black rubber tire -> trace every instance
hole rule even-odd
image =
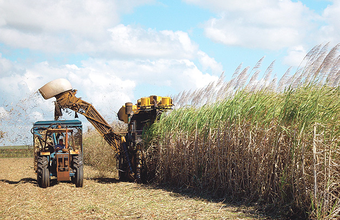
[[[82,155],[78,155],[73,157],[73,166],[76,172],[75,173],[75,177],[72,178],[72,182],[77,186],[75,187],[83,187],[83,162]]]
[[[50,185],[50,174],[48,165],[48,161],[47,157],[41,156],[39,156],[37,162],[38,160],[37,169],[37,181],[39,186],[43,188],[49,187]]]
[[[83,166],[80,167],[75,170],[77,170],[75,179],[75,183],[76,187],[83,187]]]
[[[127,172],[127,166],[125,162],[124,156],[120,155],[119,158],[118,162],[119,164],[119,172],[118,170],[119,176],[119,181],[125,182],[126,180],[127,182],[127,175],[126,170]]]

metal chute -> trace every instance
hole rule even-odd
[[[68,80],[61,78],[49,82],[39,89],[39,91],[43,97],[45,99],[49,99],[58,95],[64,92],[72,90],[72,86],[70,82]]]

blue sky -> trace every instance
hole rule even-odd
[[[28,131],[35,120],[50,120],[53,116],[53,100],[44,100],[35,92],[46,83],[57,78],[67,78],[84,100],[92,103],[109,122],[115,121],[115,114],[126,101],[136,102],[138,98],[155,94],[163,96],[175,95],[184,90],[197,89],[215,80],[224,72],[226,80],[230,79],[235,69],[242,63],[243,68],[248,66],[252,67],[265,55],[261,68],[262,72],[275,60],[274,72],[279,79],[289,67],[296,68],[310,49],[316,45],[329,42],[331,47],[340,42],[340,1],[312,0],[295,1],[289,0],[233,0],[174,0],[170,1],[154,0],[85,0],[63,1],[1,0],[0,6],[0,129],[8,134],[1,140],[0,144],[27,143],[31,141]]]

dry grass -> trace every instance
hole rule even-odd
[[[65,182],[58,183],[54,181],[51,187],[44,189],[37,187],[36,178],[33,168],[33,158],[0,158],[0,219],[251,219],[260,218],[250,213],[254,212],[254,208],[232,206],[222,202],[214,202],[193,196],[181,194],[155,187],[132,183],[117,182],[115,174],[105,174],[105,176],[89,166],[85,166],[85,179],[83,188],[76,188],[73,183]]]
[[[116,170],[116,160],[115,153],[111,148],[110,146],[97,131],[93,130],[89,130],[91,131],[86,132],[83,137],[84,141],[83,147],[84,151],[84,162],[85,164],[93,167],[99,171],[100,172],[104,174],[104,172],[112,172]]]
[[[33,155],[33,150],[31,149],[1,149],[0,147],[0,158],[5,158],[22,157],[32,157]]]
[[[83,133],[84,161],[86,165],[90,165],[103,175],[106,172],[116,172],[116,153],[98,132],[93,129],[91,129]],[[112,126],[115,132],[122,133],[126,132],[128,126],[124,123],[116,121],[118,122],[113,123]]]
[[[4,158],[25,157],[33,157],[33,150],[32,146],[2,146],[4,147],[0,147],[0,158]]]

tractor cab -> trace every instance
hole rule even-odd
[[[32,130],[34,146],[34,168],[37,173],[38,185],[44,188],[50,186],[50,179],[56,177],[57,181],[67,181],[72,180],[78,188],[83,186],[83,171],[82,148],[82,125],[80,121],[76,120],[69,120],[65,121],[41,121],[34,123]]]

